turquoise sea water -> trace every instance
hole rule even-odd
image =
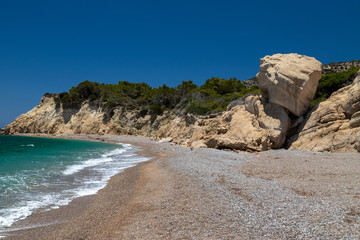
[[[48,210],[68,203],[74,198],[95,193],[106,185],[106,181],[112,176],[126,168],[146,159],[135,154],[136,148],[126,144],[110,144],[106,143],[60,139],[33,137],[11,136],[0,136],[0,232],[4,231],[16,221],[24,218],[35,211]]]

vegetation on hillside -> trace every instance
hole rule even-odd
[[[348,70],[344,72],[333,72],[335,73],[324,74],[319,81],[316,93],[314,98],[310,105],[314,106],[317,103],[325,100],[330,97],[331,94],[339,89],[348,85],[352,83],[353,80],[360,68],[358,67],[353,67]]]
[[[110,112],[115,108],[120,107],[126,110],[131,110],[135,109],[139,110],[144,114],[161,114],[166,110],[178,110],[183,113],[190,113],[202,115],[224,111],[228,104],[232,101],[250,93],[259,93],[257,86],[253,86],[249,89],[239,80],[235,78],[223,79],[214,77],[207,80],[202,86],[198,86],[191,81],[183,81],[181,84],[174,88],[164,85],[154,89],[145,83],[132,83],[125,81],[121,81],[117,84],[102,84],[95,82],[85,81],[65,92],[59,94],[55,97],[55,101],[59,104],[61,103],[65,108],[79,108],[84,101],[89,100],[90,104],[100,106]]]
[[[177,110],[177,112],[183,114],[190,113],[200,115],[204,115],[224,111],[230,102],[249,94],[260,94],[259,88],[255,85],[248,88],[239,80],[235,78],[225,79],[213,77],[209,79],[202,85],[198,86],[191,81],[183,81],[181,84],[174,88],[164,85],[157,88],[153,88],[145,83],[132,83],[125,81],[119,81],[118,84],[102,84],[95,82],[85,81],[65,92],[54,95],[56,103],[66,108],[79,108],[83,102],[88,100],[91,105],[101,106],[110,113],[116,108],[121,108],[124,110],[140,110],[142,115],[149,114],[161,114],[167,110]],[[314,99],[311,103],[312,106],[319,102],[326,100],[334,92],[352,82],[360,67],[352,67],[348,71],[344,72],[324,74],[320,80],[317,89]]]

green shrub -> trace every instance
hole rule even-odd
[[[104,104],[104,108],[107,109],[112,109],[118,106],[118,104],[114,101],[108,100],[110,101],[108,101]]]
[[[330,97],[331,94],[351,82],[360,68],[358,67],[353,67],[351,68],[345,72],[343,72],[324,74],[319,81],[315,95],[314,99],[312,100],[311,105],[313,106],[317,103],[325,100]]]
[[[153,104],[149,107],[149,109],[151,114],[161,115],[163,113],[163,109],[162,108],[159,104],[155,103]]]
[[[202,115],[225,110],[228,104],[232,101],[249,93],[258,91],[258,88],[255,86],[248,90],[241,81],[234,78],[227,79],[217,78],[214,77],[207,80],[203,85],[199,87],[191,81],[183,81],[181,84],[174,88],[164,85],[154,89],[145,83],[132,83],[125,81],[119,81],[118,84],[101,84],[87,80],[72,88],[67,92],[59,93],[59,99],[64,107],[79,107],[83,101],[89,100],[94,104],[102,105],[106,109],[111,109],[120,106],[128,110],[134,110],[132,109],[142,110],[142,114],[148,113],[161,115],[164,110],[182,109],[186,112]]]
[[[192,114],[199,115],[205,115],[211,112],[211,109],[209,108],[196,103],[191,103],[187,109],[187,112]]]

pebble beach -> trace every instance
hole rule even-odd
[[[66,138],[127,143],[141,147],[140,155],[151,158],[110,178],[108,185],[96,194],[75,199],[68,205],[46,212],[37,212],[25,219],[14,224],[3,239],[193,239],[360,239],[360,155],[356,153],[325,153],[289,150],[275,150],[258,153],[241,153],[212,149],[192,149],[174,145],[169,142],[159,142],[143,137],[100,135],[71,135]]]

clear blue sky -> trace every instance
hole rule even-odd
[[[109,83],[117,83],[120,79],[132,82],[145,82],[154,87],[164,84],[175,86],[186,80],[192,80],[199,85],[212,76],[221,77],[236,77],[243,80],[255,76],[258,71],[260,58],[268,54],[294,52],[312,56],[325,63],[360,59],[359,41],[360,37],[360,0],[327,1],[321,0],[283,1],[195,0],[168,0],[94,1],[10,0],[0,0],[0,82],[1,86],[0,103],[0,128],[9,123],[38,104],[43,94],[47,92],[63,92],[85,80]]]

